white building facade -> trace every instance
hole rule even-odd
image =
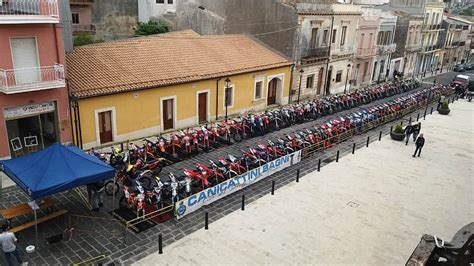
[[[138,0],[138,16],[139,22],[147,22],[152,19],[157,19],[166,14],[174,14],[176,11],[176,5],[178,0]]]

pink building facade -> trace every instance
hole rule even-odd
[[[353,72],[352,81],[352,87],[355,88],[363,87],[369,85],[371,82],[372,70],[376,53],[376,40],[379,22],[379,16],[362,16],[359,20],[359,28],[357,34],[357,49],[352,74]]]
[[[3,2],[0,8],[0,158],[8,158],[21,156],[44,148],[56,142],[67,143],[71,142],[71,132],[68,95],[65,78],[64,67],[65,56],[62,32],[59,22],[58,0],[23,0],[12,2]]]
[[[92,0],[70,0],[71,18],[73,32],[74,37],[83,33],[88,33],[94,35],[95,33],[95,27],[92,23]]]

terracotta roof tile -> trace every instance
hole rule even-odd
[[[201,36],[191,30],[165,34],[83,46],[75,49],[75,51],[67,55],[67,72],[70,82],[70,89],[78,97],[88,97],[162,86],[189,82],[291,65],[289,60],[274,52],[249,37],[242,35],[231,35]]]

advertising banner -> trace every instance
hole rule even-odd
[[[23,106],[21,106],[9,108],[5,108],[3,112],[4,114],[4,118],[6,119],[10,119],[38,114],[49,112],[51,112],[55,110],[55,106],[54,102],[47,102],[45,103],[34,104]]]
[[[296,152],[286,155],[247,172],[241,175],[225,181],[213,187],[209,188],[177,202],[175,206],[176,216],[179,219],[195,211],[204,206],[233,193],[264,178],[273,174],[301,161],[301,151],[296,151]]]

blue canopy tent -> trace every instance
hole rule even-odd
[[[67,147],[60,144],[55,144],[45,149],[26,156],[1,162],[3,172],[7,175],[23,190],[34,200],[40,198],[53,194],[91,183],[105,180],[113,178],[115,173],[114,168],[104,163],[98,159],[85,153],[77,147],[73,146]]]
[[[95,157],[87,154],[78,148],[74,146],[67,147],[60,144],[54,144],[45,149],[20,158],[13,159],[0,162],[0,169],[34,200],[60,192],[72,189],[76,187],[113,178],[115,174],[115,169],[106,164]],[[34,211],[36,221],[36,208]]]

